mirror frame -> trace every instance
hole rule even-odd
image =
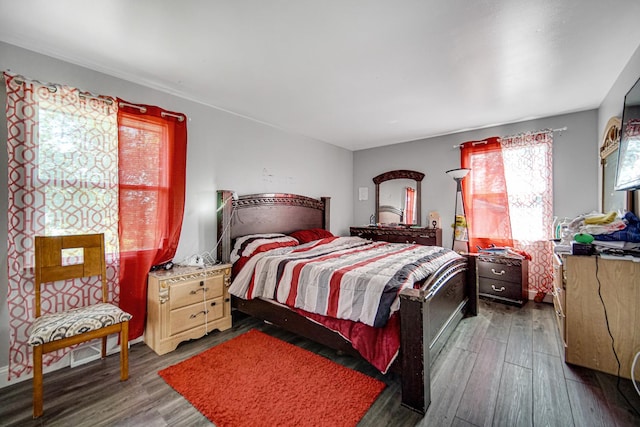
[[[607,123],[603,134],[602,143],[600,150],[601,174],[602,183],[601,202],[601,211],[605,213],[611,210],[611,206],[607,206],[607,199],[606,194],[608,190],[613,190],[615,186],[616,176],[614,170],[614,176],[607,177],[605,168],[606,160],[609,156],[614,155],[617,159],[620,141],[621,121],[620,117],[611,117]],[[626,191],[624,196],[623,209],[628,210],[633,206],[632,198],[632,192]],[[608,180],[613,181],[607,186]]]
[[[380,214],[380,184],[387,181],[397,179],[411,179],[416,181],[416,223],[411,225],[421,226],[421,182],[425,176],[423,173],[410,170],[395,170],[383,173],[373,178],[373,182],[375,183],[375,197],[376,209],[375,213],[376,217],[376,222],[379,222]]]

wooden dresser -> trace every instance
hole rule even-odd
[[[148,280],[147,307],[147,322],[144,337],[145,343],[160,355],[173,351],[180,342],[201,337],[214,329],[225,330],[232,326],[230,299],[228,292],[231,270],[230,263],[204,267],[175,267],[171,270],[162,270],[149,273]]]
[[[522,306],[528,299],[528,260],[524,259],[493,255],[478,255],[476,261],[479,295],[493,299],[501,302]]]
[[[607,326],[607,319],[617,355],[620,361],[620,377],[629,378],[634,355],[640,351],[640,263],[622,259],[607,259],[597,256],[564,255],[562,266],[556,269],[561,275],[557,282],[560,288],[556,287],[554,299],[560,332],[565,342],[565,359],[567,363],[575,364],[614,375],[618,375],[618,366],[612,347],[612,342]],[[565,288],[562,293],[561,286]]]
[[[416,228],[373,226],[364,226],[362,227],[350,227],[350,232],[351,236],[356,236],[375,241],[385,241],[393,243],[414,243],[429,246],[442,246],[442,229],[438,228]]]

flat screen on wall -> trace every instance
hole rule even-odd
[[[640,78],[626,95],[623,111],[621,130],[620,144],[618,152],[618,159],[615,190],[631,190],[640,189]]]

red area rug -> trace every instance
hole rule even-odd
[[[355,426],[385,387],[385,383],[338,364],[323,357],[255,330],[250,331],[180,363],[159,371],[159,375],[218,427],[261,426]]]

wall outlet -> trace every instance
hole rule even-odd
[[[194,255],[188,259],[186,265],[191,266],[200,267],[204,267],[204,259],[199,255]]]

